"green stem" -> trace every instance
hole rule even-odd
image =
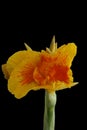
[[[43,130],[54,130],[55,128],[55,112],[56,98],[56,93],[55,92],[49,93],[46,91],[45,92],[45,106],[44,115],[44,119]]]

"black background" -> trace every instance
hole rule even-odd
[[[19,12],[17,12],[16,8],[11,14],[12,9],[5,11],[4,15],[2,15],[1,26],[1,31],[0,29],[1,34],[0,55],[0,65],[6,62],[7,58],[17,51],[25,49],[24,44],[25,41],[33,50],[41,51],[39,50],[44,49],[49,46],[53,35],[55,35],[58,46],[72,42],[76,43],[77,47],[77,54],[73,62],[72,67],[74,77],[74,81],[79,82],[79,84],[72,88],[59,91],[56,92],[57,96],[57,101],[55,113],[56,118],[55,123],[55,130],[62,130],[66,129],[69,130],[74,129],[78,129],[81,127],[81,123],[82,108],[81,110],[82,102],[81,97],[82,93],[81,89],[80,78],[81,73],[80,68],[81,64],[80,63],[80,58],[81,40],[80,42],[81,34],[81,25],[80,21],[78,8],[74,10],[74,14],[71,10],[70,5],[65,13],[65,8],[63,12],[62,12],[61,11],[63,7],[58,11],[58,7],[53,8],[49,6],[49,9],[44,7],[43,8],[44,11],[41,10],[42,6],[37,12],[37,9],[33,7],[31,10],[28,10],[30,6],[26,8],[22,7],[22,13],[19,8]],[[43,128],[43,123],[44,103],[44,90],[35,91],[31,91],[23,98],[19,100],[15,98],[12,94],[8,92],[7,87],[7,81],[4,79],[3,74],[0,67],[0,117],[2,126],[4,129],[4,125],[5,126],[12,129],[15,128],[22,128],[32,130],[36,129],[38,130],[42,130]],[[16,9],[16,14],[15,15],[15,11]],[[59,11],[62,13],[59,14]],[[25,9],[25,14],[24,12]]]

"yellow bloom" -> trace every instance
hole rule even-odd
[[[45,89],[50,92],[67,88],[69,88],[77,84],[73,82],[73,78],[72,71],[70,68],[72,64],[72,62],[77,52],[77,48],[75,44],[73,43],[69,43],[58,48],[57,47],[57,43],[56,45],[54,38],[52,43],[49,50],[49,48],[46,48],[46,52],[45,50],[43,50],[40,52],[34,51],[29,47],[25,44],[27,50],[19,51],[15,53],[10,57],[8,59],[6,63],[2,65],[2,70],[6,79],[8,80],[8,89],[15,97],[19,99],[25,96],[30,90],[34,90]]]

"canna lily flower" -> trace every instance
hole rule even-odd
[[[50,47],[51,48],[46,48],[46,50],[41,50],[41,52],[35,51],[30,48],[26,43],[25,46],[27,50],[19,51],[15,53],[11,56],[8,59],[6,63],[2,65],[2,70],[5,78],[7,79],[8,83],[8,89],[15,97],[19,99],[23,97],[31,90],[35,90],[44,89],[48,91],[50,93],[55,91],[60,90],[67,88],[71,88],[73,86],[77,84],[77,82],[74,82],[73,74],[71,68],[72,62],[77,52],[77,48],[75,44],[76,43],[69,43],[65,45],[65,44],[58,48],[57,47],[57,43],[55,43],[55,37],[53,37]]]

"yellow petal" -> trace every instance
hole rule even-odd
[[[33,79],[33,71],[35,67],[40,59],[40,54],[41,53],[37,52],[32,51],[31,56],[28,58],[27,58],[23,61],[16,67],[15,68],[12,72],[8,81],[8,90],[18,98],[20,98],[24,96],[28,93],[28,91],[35,89],[35,85],[36,86]],[[37,89],[39,89],[38,87]]]
[[[9,78],[9,72],[7,70],[7,64],[3,64],[2,67],[1,65],[2,71],[6,80],[7,79]]]
[[[2,72],[3,72],[6,79],[8,79],[11,73],[15,67],[19,64],[25,59],[30,57],[31,53],[31,51],[27,51],[23,50],[25,51],[19,51],[10,56],[7,61],[5,65],[4,63],[2,66]]]
[[[27,56],[27,51],[19,51],[13,54],[13,55],[8,58],[7,63],[7,69],[9,73],[10,74],[16,66],[24,60]]]
[[[10,92],[18,99],[22,98],[27,95],[29,91],[34,90],[39,90],[41,88],[39,87],[38,86],[35,82],[31,82],[31,83],[25,85],[15,84],[17,85],[14,91]],[[14,87],[14,84],[13,85]]]
[[[70,67],[75,56],[77,52],[77,45],[76,47],[75,43],[69,43],[66,45],[64,45],[58,48],[56,52],[57,58],[58,56],[57,64],[64,66],[66,66]]]
[[[15,53],[11,56],[8,58],[7,65],[7,69],[10,75],[11,73],[16,66],[26,59],[29,59],[31,57],[32,53],[38,53],[35,51],[27,50],[29,51],[23,50],[25,51],[19,51]]]

